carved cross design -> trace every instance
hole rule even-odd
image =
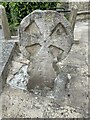
[[[52,88],[53,86],[54,79],[57,77],[55,70],[54,72],[53,64],[54,58],[58,62],[62,60],[66,57],[70,50],[73,42],[73,36],[69,22],[60,14],[54,11],[42,11],[38,10],[33,12],[24,18],[21,23],[19,33],[20,31],[20,41],[21,47],[22,45],[24,49],[22,50],[26,51],[29,56],[30,63],[28,69],[28,74],[30,75],[30,79],[28,83],[28,89],[38,87],[41,89],[45,88],[43,87],[48,87]]]

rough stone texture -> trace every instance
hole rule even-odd
[[[88,26],[89,26],[88,22],[90,21],[86,21],[84,22],[79,22],[76,24],[75,31],[75,38],[79,38],[80,43],[78,45],[76,44],[73,45],[71,50],[67,58],[67,59],[64,60],[62,67],[63,70],[61,70],[65,73],[67,73],[71,75],[71,78],[69,82],[70,85],[69,86],[67,97],[68,102],[67,102],[70,106],[74,106],[79,108],[78,110],[82,111],[83,114],[88,114],[89,100],[88,94],[88,90],[90,90],[90,87],[88,77],[88,65],[89,67],[88,60],[88,33],[90,30]],[[77,32],[78,34],[80,30],[81,32],[77,37]]]
[[[57,70],[53,67],[53,64],[54,60],[58,62],[64,59],[68,54],[71,48],[73,41],[73,34],[71,30],[71,27],[68,21],[60,14],[54,11],[49,11],[51,10],[46,11],[36,10],[27,16],[23,19],[20,25],[19,34],[20,44],[23,49],[22,53],[26,52],[26,55],[30,62],[28,69],[28,74],[30,75],[30,79],[27,86],[29,90],[34,88],[43,89],[46,87],[48,87],[52,88],[53,86],[54,81],[57,75],[56,74]]]
[[[73,31],[75,26],[77,15],[77,10],[78,12],[77,6],[73,6],[75,7],[71,9],[71,13],[69,19],[70,24],[71,24],[72,29]]]
[[[58,63],[58,66],[60,66],[60,70],[61,70],[59,77],[60,79],[60,76],[63,81],[62,77],[63,78],[65,79],[69,78],[67,88],[64,90],[65,94],[65,100],[61,99],[64,101],[60,101],[61,97],[60,93],[61,94],[62,94],[60,90],[62,89],[63,91],[63,86],[62,88],[58,85],[62,85],[60,83],[60,81],[56,82],[55,87],[56,91],[51,91],[44,97],[39,94],[38,95],[38,91],[33,92],[36,94],[29,93],[31,92],[21,90],[16,88],[10,88],[13,86],[6,87],[0,97],[0,100],[2,97],[2,112],[1,110],[3,118],[37,118],[35,117],[42,118],[69,118],[67,119],[74,118],[80,118],[82,119],[90,117],[90,108],[89,104],[90,96],[88,92],[89,91],[90,93],[90,83],[89,85],[90,74],[88,70],[89,65],[88,56],[88,30],[90,30],[90,28],[88,22],[90,23],[89,21],[85,21],[83,22],[77,22],[75,26],[74,33],[74,35],[75,39],[79,39],[79,44],[73,44],[73,45],[70,52],[66,58],[62,61]],[[15,62],[23,63],[23,65],[28,64],[27,60],[24,58],[17,56],[12,60]],[[17,71],[15,75],[19,73],[19,70],[21,69],[13,70],[16,69],[14,64],[14,66],[11,67],[11,70]],[[53,92],[56,92],[55,97],[53,93]],[[50,92],[53,94],[51,96]],[[13,75],[14,77],[14,74],[12,74]],[[62,71],[62,75],[61,73]],[[89,80],[88,78],[89,76]]]
[[[78,7],[78,11],[86,11],[90,9],[90,5],[89,2],[82,2],[78,1],[80,2],[70,2],[69,4],[69,8],[72,8],[76,5]]]
[[[19,89],[24,89],[24,90],[27,90],[27,82],[28,82],[27,67],[28,67],[28,65],[22,65],[20,66],[20,65],[18,65],[19,68],[20,68],[20,70],[17,69],[17,72],[16,72],[15,74],[12,75],[12,76],[10,76],[11,78],[9,78],[11,80],[7,81],[8,84],[11,86],[16,88],[19,88]],[[18,62],[17,64],[19,64]],[[18,73],[16,74],[16,73]],[[15,63],[16,64],[16,63]],[[17,65],[16,65],[17,66]],[[14,69],[15,70],[15,69]],[[19,72],[18,72],[19,71]]]
[[[61,105],[51,99],[49,99],[45,97],[41,97],[37,95],[34,95],[30,93],[17,89],[13,89],[9,87],[6,87],[4,91],[1,97],[2,97],[2,118],[6,118],[10,119],[9,118],[13,119],[16,118],[16,119],[20,118],[24,119],[25,118],[33,118],[38,119],[36,118],[40,119],[51,118],[83,118],[84,116],[84,115],[76,111],[78,110],[74,108],[66,105],[63,107],[61,107]]]
[[[77,21],[87,20],[85,19],[89,20],[90,18],[90,10],[88,11],[81,11],[77,13],[78,18],[77,16]]]
[[[0,93],[1,93],[3,88],[4,88],[6,81],[7,76],[9,71],[9,66],[11,62],[11,60],[14,54],[14,52],[16,48],[16,46],[15,42],[2,42],[1,40],[0,44],[1,42],[1,50],[0,63],[0,84],[1,82],[0,87]]]
[[[13,87],[19,89],[17,88],[27,90],[27,85],[26,87],[28,79],[27,69],[29,61],[29,60],[24,57],[20,52],[21,51],[16,50],[14,54],[14,56],[10,65],[9,73],[7,79],[7,84],[8,84]]]
[[[85,2],[84,1],[82,2],[78,1],[80,2],[71,2],[69,3],[69,7],[70,9],[74,7],[75,6],[77,6],[78,10],[77,16],[77,20],[81,21],[86,19],[90,19],[90,2],[89,1]],[[88,13],[86,12],[89,11]]]
[[[4,6],[0,5],[0,31],[2,31],[2,35],[0,35],[0,37],[1,39],[10,39],[11,35],[10,35],[9,24],[8,24],[8,20],[7,20],[6,12]],[[0,33],[1,33],[1,32]]]

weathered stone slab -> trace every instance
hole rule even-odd
[[[70,50],[73,43],[73,33],[70,24],[64,16],[59,13],[55,12],[57,11],[46,10],[46,11],[45,11],[38,10],[34,11],[23,19],[20,25],[19,34],[20,43],[22,50],[21,52],[30,60],[30,63],[28,69],[28,73],[30,77],[30,79],[28,83],[28,89],[36,88],[45,89],[43,88],[48,87],[52,88],[53,86],[54,81],[57,76],[57,74],[56,74],[58,70],[55,68],[54,69],[55,65],[53,64],[55,60],[56,62],[56,63],[64,59],[68,54]]]
[[[2,39],[10,39],[11,35],[10,34],[9,26],[6,14],[5,8],[1,5],[0,6],[0,34],[1,32],[0,37]]]
[[[0,59],[0,93],[1,93],[5,85],[7,76],[9,71],[9,66],[11,62],[11,60],[14,54],[14,52],[16,48],[16,43],[14,42],[9,42],[5,43],[7,42],[1,42],[3,43],[0,42],[2,46],[0,46],[2,50],[2,52],[0,54],[1,54]]]

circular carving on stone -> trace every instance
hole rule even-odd
[[[23,51],[27,51],[26,56],[30,61],[30,63],[28,69],[28,74],[30,75],[30,79],[28,83],[28,89],[37,88],[43,89],[45,87],[53,87],[54,80],[56,77],[57,76],[52,64],[55,58],[57,61],[58,62],[64,59],[68,54],[70,50],[73,43],[73,35],[70,24],[69,23],[67,19],[59,13],[55,12],[57,11],[47,10],[44,11],[38,10],[35,11],[25,17],[21,22],[19,31],[19,35],[20,45],[24,48],[22,51],[23,55],[25,52]]]

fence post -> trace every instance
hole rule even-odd
[[[7,40],[11,38],[9,27],[8,21],[6,13],[4,6],[0,5],[0,29],[2,30],[0,30],[2,33],[1,38],[6,39]]]
[[[78,11],[77,6],[74,6],[71,10],[70,16],[69,17],[69,21],[71,25],[72,29],[73,30],[74,30],[75,24],[76,23],[77,11]]]

